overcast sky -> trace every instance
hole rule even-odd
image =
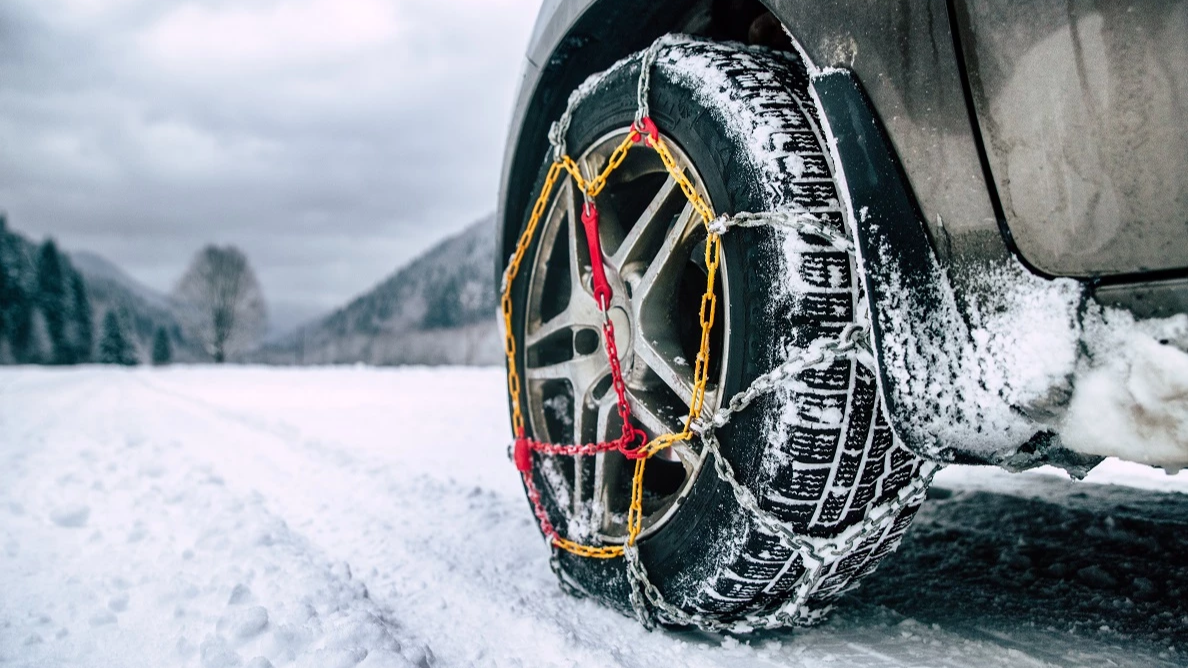
[[[426,247],[494,209],[504,142],[524,50],[540,0],[216,0],[196,3],[131,0],[3,0],[0,4],[0,210],[7,210],[11,227],[37,238],[52,234],[69,250],[91,250],[109,258],[149,286],[167,292],[202,244],[235,243],[247,252],[280,319],[288,320],[333,307],[362,292]]]

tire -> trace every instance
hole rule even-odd
[[[840,231],[845,227],[843,211],[805,66],[793,55],[734,45],[673,37],[661,49],[651,76],[650,114],[671,146],[685,155],[716,212],[763,211],[792,206],[805,208]],[[762,506],[801,536],[828,539],[861,521],[871,508],[888,502],[919,475],[921,461],[895,440],[886,421],[875,376],[870,366],[850,359],[800,373],[799,382],[759,398],[718,432],[723,454]],[[835,337],[866,308],[854,259],[817,239],[761,227],[733,229],[722,237],[726,311],[719,314],[719,365],[714,371],[719,405],[786,359],[788,355],[826,337]],[[640,559],[666,601],[690,613],[727,621],[771,614],[786,600],[804,569],[797,555],[777,537],[760,529],[709,465],[686,477],[680,497],[638,542]],[[569,154],[577,156],[632,121],[642,54],[634,54],[583,86],[566,138]],[[874,570],[880,560],[895,549],[919,505],[916,501],[904,507],[886,530],[859,541],[847,556],[831,564],[809,604],[816,610]],[[597,541],[574,508],[586,479],[581,464],[536,455],[533,472],[549,516],[561,534]],[[589,559],[559,551],[554,563],[565,585],[630,613],[630,588],[623,559]],[[525,341],[529,307],[551,294],[547,277],[513,283],[514,333],[519,343]],[[550,252],[539,233],[528,251],[547,275]],[[546,420],[529,420],[530,436],[558,439]],[[533,361],[526,345],[518,345],[518,367],[526,370]],[[527,381],[520,399],[523,406],[547,402],[530,392]],[[585,407],[573,382],[571,417]],[[594,510],[614,516],[613,504],[608,500]],[[542,166],[533,193],[541,189],[548,162]]]

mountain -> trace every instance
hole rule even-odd
[[[141,298],[143,302],[155,307],[168,308],[168,298],[163,294],[141,283],[129,275],[121,268],[109,260],[97,254],[87,251],[73,251],[70,255],[73,264],[84,276],[89,283],[113,283]]]
[[[173,348],[173,360],[177,362],[209,361],[209,356],[204,351],[200,342],[187,337],[179,319],[170,306],[168,298],[135,280],[107,259],[89,252],[74,252],[69,255],[85,281],[98,322],[107,311],[114,310],[124,315],[142,360],[147,360],[154,334],[159,327],[164,328],[170,337]]]
[[[339,364],[360,362],[377,365],[414,364],[496,364],[503,358],[495,320],[496,298],[491,269],[494,264],[494,215],[490,215],[432,248],[347,305],[265,346],[250,359],[273,364]]]
[[[106,312],[114,309],[126,318],[140,357],[147,361],[155,332],[159,327],[164,328],[171,340],[174,362],[204,362],[210,360],[201,343],[188,337],[167,296],[139,282],[109,260],[90,251],[75,251],[68,255],[85,280],[97,320],[100,321]]]
[[[427,251],[369,291],[331,314],[271,340],[256,351],[236,358],[240,361],[280,364],[338,364],[359,362],[377,365],[416,364],[496,364],[502,360],[502,347],[495,322],[496,298],[491,272],[494,261],[494,215],[490,215]],[[85,250],[62,255],[71,269],[81,275],[91,304],[96,333],[108,311],[115,311],[126,325],[141,360],[147,361],[156,329],[163,328],[171,338],[175,362],[208,361],[199,341],[189,340],[167,296],[142,284],[106,258]],[[4,264],[20,284],[28,286],[34,282],[37,244],[0,224],[0,251],[7,247]],[[293,317],[302,312],[301,304],[293,306]]]
[[[301,326],[325,314],[327,309],[299,299],[269,299],[267,303],[268,310],[267,331],[262,343],[268,343],[280,340]]]

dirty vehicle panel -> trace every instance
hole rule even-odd
[[[974,103],[994,180],[1012,237],[1025,259],[1048,274],[1086,277],[1188,268],[1188,181],[1182,172],[1188,161],[1188,26],[1188,2],[1133,2],[979,0],[957,2],[957,12]]]

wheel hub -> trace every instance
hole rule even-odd
[[[628,309],[620,306],[612,306],[608,313],[608,317],[614,328],[614,341],[621,364],[628,368],[628,364],[632,357],[632,351],[631,346],[634,328],[633,320]],[[605,340],[602,345],[605,347]]]

